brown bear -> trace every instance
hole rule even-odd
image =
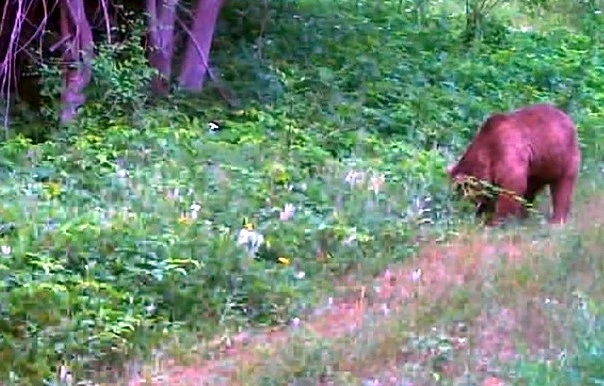
[[[536,104],[510,112],[494,114],[487,119],[480,128],[460,160],[455,164],[448,166],[447,173],[454,183],[466,182],[468,177],[484,181],[501,190],[512,192],[516,195],[502,193],[491,195],[478,193],[473,200],[477,208],[477,216],[488,214],[491,218],[487,220],[487,226],[499,223],[509,216],[524,218],[527,214],[525,206],[518,200],[519,196],[532,205],[536,196],[545,186],[549,185],[552,203],[552,213],[549,223],[561,224],[565,223],[569,215],[575,183],[579,173],[581,158],[576,128],[571,118],[565,113],[551,104]]]

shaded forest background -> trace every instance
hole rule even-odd
[[[272,33],[281,18],[295,15],[296,7],[313,6],[299,1],[264,1],[257,3],[244,1],[204,0],[191,1],[165,0],[134,2],[67,0],[44,1],[24,0],[4,0],[2,8],[2,21],[0,31],[1,82],[0,92],[6,102],[5,114],[7,123],[11,102],[24,102],[36,111],[51,106],[61,124],[69,123],[76,117],[76,113],[85,103],[94,71],[94,63],[105,60],[108,55],[116,64],[133,58],[127,56],[139,50],[146,59],[139,71],[139,82],[146,82],[146,97],[163,96],[173,91],[201,93],[207,78],[214,82],[220,95],[230,105],[240,103],[236,95],[230,95],[227,85],[218,85],[224,74],[214,74],[210,54],[216,34],[219,40],[215,50],[221,52],[220,46],[247,43],[257,65],[262,63],[262,47],[267,33]],[[512,3],[506,0],[470,0],[461,3],[466,18],[459,38],[466,47],[481,35],[486,27],[490,34],[497,34],[489,17],[497,7]],[[597,8],[597,0],[580,1],[573,4],[558,1],[536,0],[513,2],[528,12],[551,10],[583,19],[583,14],[592,15]],[[416,15],[419,27],[432,5],[428,0],[401,1],[396,2],[381,1],[369,7],[386,9],[394,7]],[[359,0],[354,5],[358,8],[365,8],[369,5]],[[98,72],[97,77],[106,76]],[[45,117],[50,118],[48,110]]]

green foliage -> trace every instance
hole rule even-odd
[[[80,124],[87,126],[98,124],[103,120],[110,122],[117,118],[129,117],[139,112],[147,103],[148,85],[155,74],[156,70],[148,66],[144,47],[140,39],[145,33],[145,25],[138,17],[132,23],[124,41],[119,43],[104,43],[99,45],[97,53],[92,62],[92,68],[93,74],[91,87],[87,88],[87,103],[80,117]],[[92,120],[90,124],[85,121]]]
[[[561,360],[553,363],[546,363],[541,361],[521,363],[518,368],[519,377],[524,385],[534,386],[547,384],[548,385],[596,385],[601,384],[604,380],[604,373],[601,364],[604,359],[604,347],[602,344],[604,337],[602,323],[600,319],[597,330],[585,336],[585,340],[579,342],[579,349],[578,353],[574,354],[569,358],[561,358]]]
[[[267,147],[268,139],[255,133],[257,143],[231,144],[233,133],[210,134],[189,123],[185,128],[168,117],[147,116],[149,130],[141,131],[117,124],[101,131],[90,127],[89,134],[71,137],[69,142],[28,146],[29,157],[15,151],[22,142],[5,143],[3,154],[14,154],[11,182],[3,187],[2,218],[15,229],[2,240],[4,254],[0,273],[4,285],[0,302],[4,311],[6,345],[1,348],[4,370],[37,377],[61,359],[76,370],[119,355],[133,355],[183,324],[189,329],[205,330],[218,321],[221,328],[235,325],[284,323],[301,310],[318,282],[342,273],[369,258],[374,262],[404,257],[410,249],[405,242],[411,235],[414,224],[437,220],[442,213],[430,212],[430,201],[445,194],[433,181],[445,165],[435,154],[407,147],[387,150],[382,154],[405,154],[406,160],[390,163],[378,153],[376,160],[331,161],[328,155],[321,155],[322,164],[307,161],[307,151],[291,146],[286,153],[279,147]],[[270,243],[253,258],[236,241],[245,216]],[[280,220],[280,213],[288,203],[297,207],[291,221]],[[357,171],[350,183],[345,180],[351,169]],[[366,188],[372,177],[377,193]],[[277,261],[281,257],[288,258],[285,265]],[[415,207],[407,204],[421,198]],[[378,176],[385,175],[383,186]]]
[[[290,114],[302,117],[312,116],[313,123],[308,129],[340,145],[338,151],[350,151],[359,129],[391,135],[426,149],[468,140],[481,120],[494,111],[502,111],[538,101],[551,101],[569,109],[584,133],[583,139],[592,143],[585,146],[595,154],[602,141],[590,117],[600,107],[601,90],[593,80],[603,75],[600,54],[594,51],[598,37],[592,35],[591,18],[585,18],[587,34],[572,34],[559,26],[544,33],[522,32],[508,27],[509,23],[492,18],[485,20],[482,44],[466,49],[463,43],[463,15],[447,16],[434,12],[426,17],[425,28],[415,28],[415,21],[405,13],[390,12],[386,18],[377,10],[364,11],[344,3],[338,6],[340,13],[328,13],[321,7],[302,9],[292,18],[290,13],[276,14],[268,23],[262,43],[262,57],[258,52],[227,44],[228,34],[218,36],[218,43],[222,49],[215,54],[226,79],[243,95],[259,97],[264,104],[288,105]],[[295,105],[297,97],[314,102],[307,106]],[[349,22],[343,23],[340,14],[350,15]]]
[[[585,19],[593,19],[591,20],[601,19],[602,15],[601,12],[603,4],[601,0],[581,0],[577,1],[571,0],[524,0],[519,2],[524,10],[528,10],[533,17],[549,19],[552,23],[563,23],[571,26],[580,28],[584,27]]]
[[[124,41],[117,43],[103,42],[97,46],[96,53],[91,62],[92,78],[90,86],[86,88],[87,103],[82,107],[76,127],[101,125],[101,121],[109,123],[116,119],[128,117],[134,122],[137,115],[148,102],[148,84],[157,71],[147,65],[145,49],[141,38],[145,33],[145,27],[140,18],[132,17],[127,31],[121,31],[125,36]],[[60,108],[60,96],[62,84],[61,70],[57,61],[53,60],[49,63],[42,63],[37,71],[41,78],[40,94],[44,102],[40,110],[41,118],[32,112],[22,113],[15,125],[17,132],[40,138],[46,139],[55,135],[62,135],[55,130]],[[76,130],[74,135],[80,132]]]
[[[598,302],[579,291],[575,291],[573,304],[575,312],[572,319],[573,325],[567,333],[575,339],[575,347],[562,355],[556,361],[522,361],[518,363],[516,370],[519,381],[528,386],[545,385],[597,385],[604,382],[604,370],[601,365],[604,358],[604,323],[602,306]]]
[[[417,233],[440,232],[456,212],[445,176],[445,166],[472,136],[478,123],[488,114],[546,100],[568,105],[579,124],[586,163],[602,161],[603,131],[604,66],[593,48],[594,36],[558,28],[544,33],[514,31],[495,20],[484,28],[482,43],[469,47],[463,44],[464,15],[450,16],[435,9],[422,11],[422,27],[417,26],[417,13],[404,11],[412,2],[293,2],[235,3],[225,10],[212,57],[227,83],[246,104],[240,111],[228,110],[211,95],[173,99],[145,109],[145,87],[152,74],[135,37],[118,46],[102,46],[94,63],[95,83],[79,121],[44,144],[33,145],[19,136],[1,145],[1,172],[6,182],[2,187],[0,259],[0,330],[5,339],[0,345],[0,374],[38,381],[51,375],[53,366],[64,361],[80,379],[103,363],[148,353],[149,347],[179,330],[213,332],[245,326],[283,323],[308,308],[326,283],[353,269],[378,266],[405,257],[414,249]],[[255,237],[261,233],[266,241],[255,253],[252,239],[238,246],[239,236]],[[211,119],[222,129],[214,133],[206,128]]]

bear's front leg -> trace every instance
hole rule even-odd
[[[502,222],[507,218],[511,216],[519,218],[523,218],[526,210],[525,206],[517,199],[525,195],[527,188],[527,182],[526,171],[520,169],[514,170],[510,168],[503,178],[499,179],[498,184],[497,184],[503,191],[498,194],[495,211],[495,214],[492,219],[490,225]]]
[[[497,200],[495,213],[492,217],[487,224],[490,225],[496,225],[501,223],[509,217],[523,218],[524,216],[525,210],[524,206],[513,197],[507,194],[500,194]]]

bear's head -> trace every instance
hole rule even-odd
[[[477,216],[494,212],[496,195],[494,195],[490,188],[490,184],[474,176],[464,172],[459,168],[458,164],[451,164],[447,166],[447,174],[452,184],[453,190],[457,196],[472,203],[475,207]]]

